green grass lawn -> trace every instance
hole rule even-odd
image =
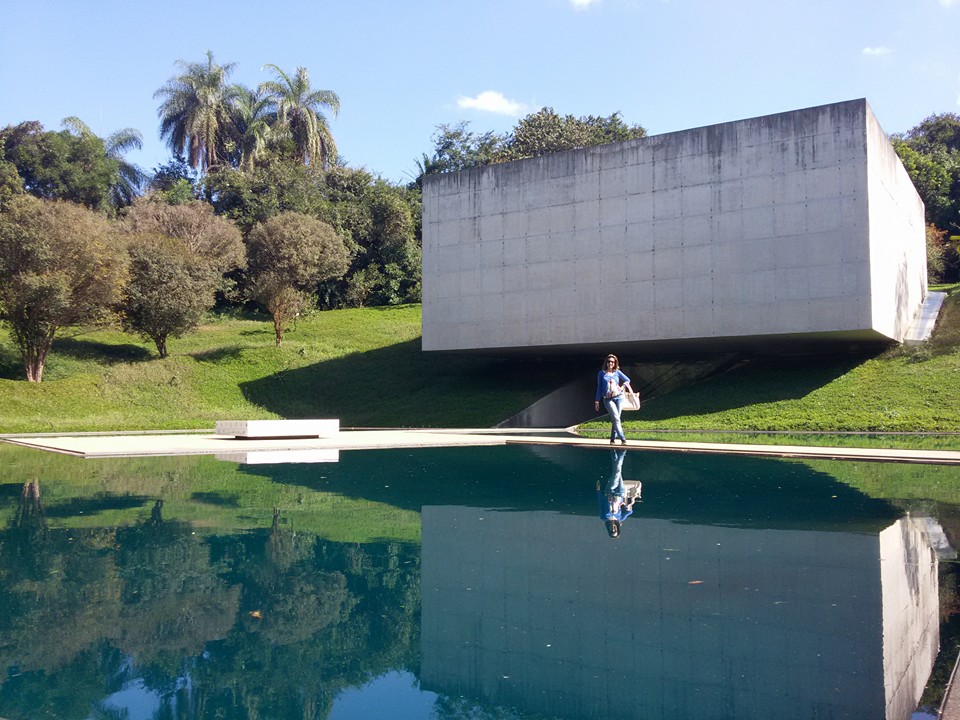
[[[287,334],[282,348],[275,348],[268,318],[214,318],[191,335],[169,341],[170,357],[159,360],[152,345],[111,329],[66,333],[55,342],[43,384],[25,383],[17,354],[7,332],[0,333],[0,433],[211,428],[217,419],[336,417],[347,427],[445,427],[492,426],[585,371],[583,359],[522,360],[420,352],[420,306],[408,306],[318,312],[301,319]],[[786,431],[960,432],[960,285],[943,288],[950,293],[932,342],[920,348],[894,348],[873,357],[830,356],[755,359],[732,371],[647,399],[641,412],[625,414],[627,434],[635,438],[682,432],[671,439],[697,439],[701,432]],[[602,419],[582,426],[583,433],[605,435],[609,426]],[[897,442],[952,447],[951,441],[912,439]],[[772,442],[790,441],[786,436],[773,436]],[[731,436],[727,441],[744,442],[744,436]],[[890,445],[886,436],[876,443]]]
[[[831,356],[756,358],[737,369],[647,400],[639,413],[624,413],[625,431],[635,439],[653,431],[687,432],[687,436],[670,438],[658,432],[660,439],[695,439],[689,431],[787,431],[960,432],[960,285],[941,288],[949,294],[931,342],[916,348],[896,347],[872,357]],[[605,418],[580,427],[585,434],[605,436],[610,428]],[[726,441],[751,442],[745,436],[737,436]],[[900,439],[907,446],[915,446],[917,439]],[[800,442],[810,442],[811,437],[793,436]],[[771,442],[781,442],[790,438],[774,437]],[[888,446],[889,437],[878,442]],[[849,444],[862,445],[859,438]],[[948,442],[953,448],[959,440]]]
[[[249,419],[335,417],[345,426],[388,427],[490,426],[517,412],[569,379],[570,369],[562,363],[538,362],[532,372],[514,360],[428,354],[420,352],[420,309],[418,305],[318,312],[301,319],[286,335],[282,348],[275,347],[270,319],[217,318],[183,338],[168,341],[169,357],[160,360],[151,344],[111,329],[66,333],[55,342],[42,384],[26,383],[17,353],[7,332],[0,334],[0,433],[212,428],[217,419]]]

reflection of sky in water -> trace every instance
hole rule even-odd
[[[390,672],[375,679],[362,687],[345,690],[337,695],[328,720],[349,720],[353,718],[390,718],[394,720],[430,718],[437,695],[433,693],[420,690],[419,683],[415,676],[407,672]]]
[[[130,683],[121,690],[107,697],[103,703],[105,709],[121,711],[120,716],[127,720],[152,720],[160,707],[160,699],[157,693],[145,688],[141,680],[137,680]],[[89,720],[92,720],[94,716],[90,716]]]

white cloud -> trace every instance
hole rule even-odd
[[[940,4],[945,8],[949,8],[957,4],[957,0],[939,0]]]
[[[880,46],[876,47],[867,47],[863,49],[863,55],[871,57],[878,57],[888,55],[893,53],[893,49],[888,47]]]
[[[518,117],[524,113],[526,109],[525,105],[509,99],[499,92],[488,90],[481,93],[475,97],[459,97],[457,101],[457,107]]]
[[[588,8],[592,5],[598,4],[601,0],[569,0],[571,5],[577,10],[584,10]],[[952,0],[941,0],[941,2],[949,2]]]

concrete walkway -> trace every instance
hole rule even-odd
[[[124,434],[110,435],[92,434],[25,436],[3,436],[2,440],[19,445],[87,458],[128,457],[248,453],[260,451],[355,450],[430,447],[486,446],[516,444],[559,445],[604,448],[610,448],[608,440],[584,438],[562,429],[541,428],[529,430],[439,429],[344,430],[329,438],[288,439],[240,439],[216,435],[211,432],[168,434]],[[625,449],[782,457],[821,458],[960,465],[960,451],[853,448],[837,448],[806,446],[654,441],[629,441]]]

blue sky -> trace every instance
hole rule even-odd
[[[0,47],[0,126],[34,119],[55,130],[65,116],[77,115],[101,136],[129,126],[144,134],[144,150],[128,157],[148,170],[169,159],[170,151],[158,137],[155,91],[177,72],[176,60],[201,61],[209,48],[219,63],[236,62],[232,80],[253,87],[271,76],[262,66],[270,62],[290,71],[306,66],[314,87],[336,91],[342,101],[341,113],[329,123],[341,153],[352,166],[362,166],[392,181],[408,181],[421,154],[432,150],[431,136],[438,124],[468,120],[475,131],[508,131],[522,115],[548,105],[563,115],[607,115],[619,110],[626,122],[642,124],[652,135],[865,96],[887,133],[906,131],[933,113],[960,112],[960,0],[521,0],[303,1],[274,0],[270,3],[168,0],[160,4],[107,0],[37,0],[4,4],[4,37]]]

